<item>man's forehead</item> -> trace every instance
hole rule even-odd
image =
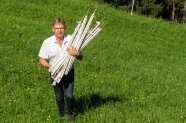
[[[64,25],[60,23],[56,23],[58,24],[54,24],[54,27],[64,27]]]

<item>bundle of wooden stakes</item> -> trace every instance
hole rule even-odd
[[[67,48],[70,48],[71,46],[75,47],[78,51],[82,51],[85,46],[93,39],[99,34],[102,29],[104,25],[104,23],[103,21],[101,22],[96,21],[96,24],[91,28],[90,26],[92,22],[94,17],[95,17],[95,13],[96,9],[95,10],[92,14],[89,20],[87,21],[87,15],[89,14],[85,15],[85,16],[82,21],[79,21],[78,24],[73,33],[71,39],[68,43]],[[54,64],[49,71],[51,72],[52,70],[52,77],[54,80],[53,84],[54,86],[58,83],[59,83],[63,76],[68,74],[68,73],[71,69],[72,68],[75,57],[74,56],[70,56],[66,50],[60,60]]]

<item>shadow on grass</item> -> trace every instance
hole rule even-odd
[[[102,97],[98,94],[90,94],[92,95],[87,94],[89,95],[84,95],[77,99],[75,99],[74,104],[74,110],[77,115],[80,114],[84,114],[84,112],[89,110],[90,109],[100,107],[105,104],[120,102],[122,102],[122,99],[118,97],[120,96],[113,95],[105,97]]]

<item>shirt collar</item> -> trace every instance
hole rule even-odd
[[[66,33],[64,36],[64,38],[63,42],[62,47],[66,46],[67,42],[68,42]],[[58,43],[54,34],[54,38],[53,43]]]

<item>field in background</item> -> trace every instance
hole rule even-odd
[[[75,61],[75,86],[74,90],[75,104],[74,114],[75,113],[77,122],[107,122],[112,123],[116,122],[120,123],[127,122],[183,122],[186,117],[185,106],[186,84],[185,86],[186,78],[186,30],[184,26],[169,22],[140,16],[127,14],[104,5],[99,5],[96,14],[95,20],[102,20],[105,16],[107,24],[102,31],[83,51],[84,59],[81,61]],[[76,25],[76,21],[81,20],[82,16],[90,9],[90,14],[96,8],[97,3],[87,0],[70,0],[66,1],[58,0],[53,0],[51,3],[50,0],[1,0],[0,5],[0,94],[0,122],[59,122],[58,113],[53,88],[50,83],[48,70],[40,66],[38,62],[38,53],[44,39],[53,35],[51,28],[51,22],[56,17],[62,17],[66,20],[67,28],[66,34],[72,34]]]

